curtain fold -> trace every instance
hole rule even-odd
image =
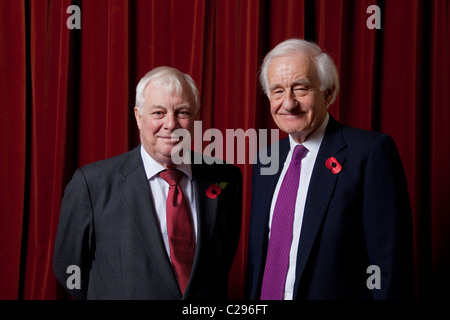
[[[380,104],[377,108],[381,131],[390,132],[396,142],[408,176],[408,187],[413,211],[415,242],[415,258],[424,261],[429,260],[429,232],[426,220],[430,218],[422,215],[429,214],[422,209],[429,207],[429,172],[425,169],[429,164],[428,158],[429,154],[429,106],[428,93],[430,89],[427,80],[428,76],[429,58],[427,51],[429,47],[427,31],[431,21],[423,1],[411,1],[408,6],[395,2],[385,2],[385,19],[383,27],[391,32],[383,32],[383,47],[381,76],[383,80],[380,89],[381,96]],[[416,268],[416,272],[424,273],[428,268],[425,264],[415,265],[423,270]],[[416,170],[422,167],[426,170]],[[421,279],[417,279],[420,286]],[[392,48],[396,48],[395,52]]]
[[[294,37],[315,41],[333,58],[339,70],[341,90],[335,103],[329,110],[334,117],[346,124],[389,133],[396,142],[405,168],[413,212],[417,298],[448,296],[450,261],[447,252],[450,244],[448,206],[450,170],[446,163],[450,155],[450,127],[445,122],[449,117],[450,6],[448,0],[363,0],[359,1],[343,0],[94,0],[0,0],[0,89],[2,117],[0,121],[1,171],[4,183],[0,185],[0,299],[68,299],[67,295],[54,277],[52,267],[53,246],[58,222],[60,202],[66,185],[77,167],[128,151],[139,143],[133,109],[136,83],[148,70],[161,65],[173,66],[192,76],[200,89],[202,132],[215,127],[225,135],[227,129],[266,129],[277,128],[270,115],[268,102],[259,85],[258,72],[264,55],[279,42]],[[243,172],[243,212],[241,241],[230,276],[230,299],[244,298],[248,228],[251,193],[251,167],[247,156],[246,164],[237,164]],[[66,22],[71,14],[66,11],[71,4],[81,8],[81,29],[67,29]],[[371,14],[366,11],[371,4],[380,7],[381,29],[369,29],[365,23]],[[200,151],[211,142],[203,140]]]
[[[128,1],[117,1],[100,0],[82,2],[81,11],[82,29],[70,32],[80,32],[80,57],[79,66],[80,70],[79,87],[80,102],[79,109],[79,136],[78,140],[79,166],[98,160],[104,159],[128,151],[128,118],[132,116],[132,108],[129,104],[128,49]]]
[[[416,262],[420,266],[425,262],[427,267],[433,270],[426,275],[431,274],[431,285],[419,278],[421,285],[420,289],[425,292],[429,290],[433,292],[432,298],[437,299],[448,296],[447,290],[450,285],[450,278],[448,274],[450,267],[450,261],[448,250],[450,242],[448,206],[449,190],[448,183],[450,175],[450,167],[447,162],[450,151],[450,136],[447,121],[450,117],[450,111],[448,107],[450,102],[450,66],[449,62],[450,44],[450,4],[445,1],[434,1],[431,6],[431,31],[428,36],[430,40],[430,65],[429,82],[430,90],[429,95],[430,103],[429,114],[431,129],[429,139],[430,157],[429,155],[430,195],[430,205],[429,210],[420,210],[423,224],[430,226],[431,237],[429,241],[430,255]],[[432,220],[427,222],[426,217]]]
[[[17,299],[19,294],[20,262],[22,242],[22,233],[25,199],[27,193],[25,189],[26,183],[25,178],[27,161],[26,160],[27,138],[27,99],[26,60],[27,51],[25,6],[23,2],[9,2],[1,1],[0,6],[0,41],[2,48],[0,52],[0,84],[1,110],[0,139],[0,173],[3,181],[0,186],[0,299]]]
[[[256,0],[246,1],[218,1],[215,7],[215,46],[213,59],[214,63],[214,73],[211,104],[202,107],[210,109],[211,120],[207,119],[203,122],[203,132],[210,127],[219,129],[223,136],[223,145],[234,143],[234,163],[239,166],[243,174],[243,212],[249,212],[250,206],[251,191],[249,187],[251,176],[251,167],[238,162],[237,155],[237,140],[230,141],[226,133],[227,129],[240,130],[248,133],[248,129],[255,128],[256,124],[254,113],[258,92],[257,76],[258,62],[255,58],[258,53],[258,35],[259,23],[260,1]],[[240,248],[236,256],[234,264],[230,274],[230,285],[229,296],[233,299],[242,299],[244,290],[246,261],[247,245],[248,215],[244,215],[242,222],[242,229],[240,243]],[[245,151],[245,158],[249,159],[250,140],[246,138]],[[227,148],[223,155],[225,160],[231,158]]]
[[[48,2],[43,5],[38,1],[29,3],[30,43],[29,51],[30,57],[29,74],[31,78],[31,98],[27,110],[30,121],[30,134],[26,145],[30,149],[26,151],[29,158],[28,176],[23,177],[29,181],[29,199],[23,199],[28,205],[25,209],[27,224],[22,235],[26,245],[22,254],[21,264],[24,269],[23,279],[23,299],[44,299],[49,296],[55,296],[57,288],[54,282],[52,267],[53,243],[57,227],[55,223],[58,218],[63,185],[63,168],[65,161],[65,147],[67,100],[67,95],[69,32],[65,26],[65,13],[70,1]]]

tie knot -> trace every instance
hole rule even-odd
[[[179,170],[175,169],[171,169],[169,170],[165,170],[160,172],[159,174],[170,186],[177,185],[178,185],[184,173]]]
[[[302,145],[297,145],[294,150],[293,152],[292,159],[296,160],[297,161],[301,161],[309,150],[305,147]]]

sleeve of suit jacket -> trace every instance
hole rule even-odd
[[[90,194],[82,169],[77,169],[70,183],[66,187],[61,206],[61,211],[57,235],[55,243],[54,264],[54,271],[57,278],[67,291],[76,299],[86,299],[89,274],[94,248],[93,215]]]
[[[372,289],[373,299],[397,299],[412,298],[414,290],[413,284],[412,231],[412,218],[406,180],[403,167],[395,143],[389,135],[381,135],[374,144],[368,156],[364,177],[365,177],[363,195],[363,223],[367,249],[370,263],[380,268],[380,287]],[[372,271],[368,271],[369,276]]]

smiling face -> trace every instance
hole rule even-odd
[[[166,86],[153,84],[155,83],[150,82],[144,91],[145,103],[142,108],[142,114],[139,113],[138,107],[135,107],[135,115],[138,127],[140,131],[140,139],[144,148],[151,157],[165,167],[169,169],[175,167],[171,157],[171,151],[179,141],[173,141],[171,138],[173,131],[179,128],[187,129],[192,137],[194,121],[197,115],[194,98],[188,89],[184,88],[180,93],[170,91]]]
[[[303,143],[315,130],[319,128],[326,116],[327,112],[327,103],[330,97],[325,92],[320,90],[321,85],[315,69],[314,65],[309,57],[305,55],[289,55],[275,58],[270,64],[268,71],[270,108],[271,113],[275,122],[281,130],[291,135],[294,140],[299,143]]]

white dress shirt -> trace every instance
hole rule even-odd
[[[308,149],[306,156],[302,159],[299,186],[295,208],[295,213],[293,227],[293,237],[290,251],[289,264],[285,287],[284,300],[292,300],[295,280],[297,256],[299,242],[304,211],[307,193],[313,169],[329,118],[329,114],[327,112],[327,116],[321,125],[307,140],[303,142],[303,146]],[[290,150],[287,156],[274,193],[271,205],[270,211],[269,230],[271,226],[274,208],[280,187],[290,163],[293,151],[297,144],[289,134]]]
[[[169,188],[168,183],[162,178],[158,174],[165,169],[165,168],[153,159],[146,151],[141,144],[141,154],[147,178],[149,183],[153,198],[153,202],[160,228],[161,233],[167,253],[170,259],[170,249],[167,229],[166,212],[166,204]],[[180,181],[180,186],[187,201],[192,217],[195,239],[197,239],[197,216],[195,196],[195,190],[192,178],[192,170],[190,164],[179,164],[176,168],[185,174]]]

